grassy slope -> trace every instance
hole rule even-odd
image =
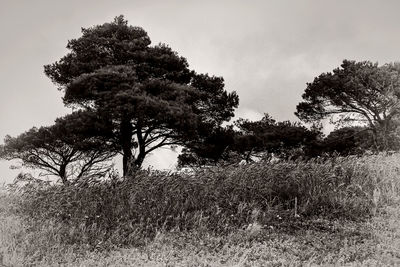
[[[242,266],[331,265],[382,266],[400,266],[400,226],[398,222],[400,218],[400,206],[392,206],[385,209],[370,221],[361,223],[316,221],[309,224],[310,229],[305,230],[287,231],[289,229],[276,229],[248,230],[240,231],[224,238],[192,234],[172,233],[166,235],[160,234],[154,242],[141,249],[127,249],[113,251],[107,254],[91,253],[71,265],[88,266],[227,266]]]
[[[339,201],[346,209],[362,201],[369,204],[368,199],[364,200],[354,195],[354,189],[361,184],[363,192],[375,187],[381,190],[380,208],[374,217],[365,221],[351,221],[343,219],[327,220],[325,216],[303,217],[288,222],[284,219],[280,220],[265,221],[261,224],[245,225],[241,228],[229,232],[228,236],[214,233],[200,227],[194,228],[192,232],[177,231],[159,232],[153,240],[142,239],[145,245],[135,248],[131,247],[122,248],[116,244],[114,248],[109,246],[107,250],[85,247],[85,243],[63,242],[66,238],[76,237],[85,239],[87,234],[99,233],[103,228],[93,225],[94,233],[88,228],[74,228],[73,221],[68,224],[61,224],[55,219],[50,219],[32,222],[16,215],[18,199],[14,196],[0,192],[0,265],[11,266],[258,266],[315,265],[359,265],[365,266],[400,265],[400,230],[399,171],[400,154],[394,156],[362,159],[359,163],[351,159],[351,173],[343,172],[342,177],[346,179],[351,174],[353,183]],[[299,174],[309,179],[313,173],[316,179],[323,174],[328,177],[329,168],[323,173],[319,165],[314,168],[304,169],[291,176],[298,180]],[[78,208],[77,219],[82,220],[87,216]],[[256,178],[260,172],[268,173],[256,167],[253,173]],[[361,182],[366,179],[367,174],[373,183]],[[33,215],[38,208],[36,204],[31,209]],[[218,186],[206,192],[217,192]],[[266,166],[270,177],[275,177]],[[239,169],[239,175],[230,177],[243,177]],[[178,190],[174,196],[179,200]],[[319,195],[325,194],[321,188]],[[346,168],[347,161],[341,165]],[[244,183],[235,189],[242,188]],[[317,183],[313,188],[319,188]],[[57,208],[57,205],[48,207]],[[247,176],[248,181],[253,181]],[[148,181],[153,184],[153,180]]]
[[[359,223],[339,221],[330,222],[318,219],[297,226],[293,225],[279,229],[267,227],[253,227],[235,232],[225,237],[206,235],[199,233],[172,233],[158,234],[154,240],[142,248],[124,249],[117,249],[106,252],[87,251],[83,248],[76,249],[60,246],[51,248],[46,258],[35,258],[35,252],[29,253],[30,243],[21,243],[19,238],[25,238],[26,229],[21,219],[7,212],[7,199],[3,196],[1,205],[0,230],[0,257],[4,266],[25,266],[29,264],[43,266],[197,266],[276,266],[313,264],[320,265],[336,265],[377,266],[400,265],[400,205],[394,205],[383,208],[375,217],[368,221]],[[46,236],[42,236],[41,244],[45,246],[47,241]]]

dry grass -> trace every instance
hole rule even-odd
[[[340,158],[307,162],[260,163],[247,166],[216,168],[197,173],[193,176],[158,173],[142,173],[129,182],[112,182],[67,188],[53,187],[30,191],[25,190],[23,195],[2,194],[0,198],[0,258],[6,266],[279,266],[323,264],[386,265],[399,264],[400,227],[397,223],[399,217],[400,175],[400,155],[380,155],[360,158]],[[298,200],[297,212],[301,217],[294,217],[294,198]]]

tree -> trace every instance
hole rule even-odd
[[[33,128],[17,137],[6,136],[0,153],[0,157],[9,160],[16,159],[20,159],[25,167],[42,169],[44,175],[52,175],[59,176],[61,180],[64,184],[68,184],[72,179],[77,180],[90,177],[104,177],[110,166],[106,163],[116,155],[111,146],[104,138],[107,134],[108,125],[105,128],[105,122],[100,120],[93,113],[86,111],[79,111],[58,119],[57,119],[54,125],[47,127]],[[98,138],[93,138],[90,136],[98,136]]]
[[[333,131],[323,140],[322,145],[323,151],[329,153],[338,153],[345,156],[350,155],[355,155],[362,154],[368,150],[372,150],[374,146],[374,140],[372,132],[369,128],[357,126],[351,127],[344,127]]]
[[[194,140],[184,148],[182,152],[178,157],[178,167],[199,167],[209,165],[215,165],[222,160],[228,161],[232,161],[231,157],[232,155],[232,148],[235,141],[235,137],[236,133],[231,126],[224,127],[219,127],[213,130],[207,135],[202,135],[202,138],[198,140]]]
[[[111,118],[113,124],[112,129],[114,135],[111,139],[123,156],[123,174],[128,174],[131,162],[135,169],[140,167],[148,154],[161,147],[176,145],[185,146],[190,140],[194,140],[228,120],[234,115],[233,110],[239,104],[236,92],[228,93],[224,90],[224,82],[222,78],[197,73],[189,69],[187,61],[165,44],[150,46],[150,38],[142,28],[129,26],[123,16],[119,16],[112,22],[82,30],[82,37],[68,41],[69,53],[57,62],[45,66],[45,73],[65,93],[63,100],[66,105],[93,110],[100,116]]]
[[[236,151],[247,161],[251,161],[251,157],[262,157],[266,154],[274,153],[281,157],[290,150],[303,148],[307,149],[308,146],[317,139],[320,134],[318,131],[309,130],[300,124],[291,122],[289,121],[277,122],[267,114],[259,121],[251,121],[243,119],[236,120],[235,124],[239,130],[235,138],[235,144],[233,148]]]
[[[239,119],[234,122],[236,130],[231,126],[226,127],[210,132],[207,137],[191,144],[179,157],[179,166],[183,167],[188,166],[195,166],[214,165],[221,161],[232,162],[243,160],[250,162],[255,158],[261,158],[269,156],[273,153],[281,157],[289,157],[294,150],[299,149],[304,154],[314,156],[312,149],[315,149],[315,144],[320,136],[320,132],[314,129],[310,130],[299,124],[288,121],[281,122],[277,122],[267,114],[259,121],[250,121],[246,119]]]
[[[388,149],[388,137],[390,132],[394,130],[394,123],[399,114],[400,109],[399,93],[400,95],[400,64],[396,63],[386,64],[381,66],[367,61],[359,62],[344,60],[340,68],[333,69],[333,72],[324,73],[315,78],[313,82],[308,84],[302,97],[304,101],[298,104],[296,115],[301,119],[307,122],[319,121],[329,117],[336,123],[355,123],[361,126],[367,126],[372,130],[376,149]]]

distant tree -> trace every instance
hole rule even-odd
[[[78,180],[84,178],[103,177],[110,167],[108,160],[112,159],[116,154],[104,138],[107,134],[108,127],[92,113],[88,112],[79,111],[58,119],[53,126],[36,128],[35,127],[17,137],[6,136],[5,140],[0,152],[0,157],[8,160],[17,159],[22,160],[23,166],[30,168],[36,168],[44,171],[43,175],[52,175],[59,176],[61,180],[64,184],[68,184],[72,180]],[[102,136],[97,138],[91,136]]]
[[[294,149],[305,148],[314,142],[320,134],[321,132],[309,130],[300,124],[291,122],[289,121],[277,122],[267,114],[259,121],[251,121],[243,119],[236,120],[235,124],[239,130],[235,138],[234,150],[238,152],[246,161],[250,161],[252,157],[261,157],[271,153],[282,156],[287,152]]]
[[[341,155],[353,155],[362,154],[368,150],[374,150],[374,138],[371,130],[367,127],[354,126],[352,127],[344,127],[333,131],[323,140],[322,145],[323,151],[329,153],[337,153]]]
[[[224,128],[220,127],[213,130],[207,135],[202,135],[200,139],[192,141],[187,147],[183,149],[182,153],[178,157],[178,167],[197,167],[215,165],[223,160],[228,161],[232,161],[232,150],[235,140],[236,132],[229,126]]]
[[[314,79],[313,83],[308,83],[303,96],[304,101],[298,104],[296,115],[301,119],[307,122],[319,121],[329,117],[336,123],[355,123],[355,125],[368,126],[373,133],[375,146],[378,149],[388,149],[390,143],[388,143],[390,132],[394,130],[394,121],[398,119],[400,108],[399,93],[400,95],[400,63],[393,63],[380,66],[368,61],[359,62],[344,60],[340,68],[333,69],[333,72],[324,73]]]
[[[99,115],[111,119],[114,136],[112,140],[123,156],[123,174],[128,174],[131,162],[134,168],[139,168],[148,154],[161,147],[179,145],[185,146],[190,141],[201,138],[201,135],[211,131],[232,117],[234,109],[238,104],[238,97],[235,92],[227,93],[224,89],[224,82],[222,78],[196,73],[188,68],[188,62],[165,44],[150,46],[150,38],[142,28],[129,26],[123,16],[118,16],[113,22],[81,30],[83,34],[80,38],[69,41],[67,47],[71,51],[57,62],[45,66],[45,73],[65,93],[63,100],[66,105],[93,110]]]
[[[280,157],[289,157],[294,150],[301,150],[301,155],[314,156],[318,153],[312,150],[321,148],[319,146],[320,130],[310,130],[299,124],[287,121],[281,122],[277,122],[267,114],[259,121],[252,121],[245,119],[239,119],[233,123],[236,128],[230,126],[210,132],[207,137],[194,143],[183,151],[179,156],[178,161],[180,167],[194,166],[214,165],[222,161],[233,163],[242,160],[249,162],[256,158],[270,157],[272,153]]]

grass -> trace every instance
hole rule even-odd
[[[6,266],[242,266],[340,265],[399,265],[400,226],[396,225],[399,219],[400,173],[400,154],[347,158],[321,159],[308,162],[292,161],[273,163],[264,162],[243,166],[230,166],[207,169],[192,175],[141,172],[133,179],[125,181],[114,179],[101,183],[67,187],[45,186],[29,190],[29,183],[20,191],[0,195],[0,258]]]

